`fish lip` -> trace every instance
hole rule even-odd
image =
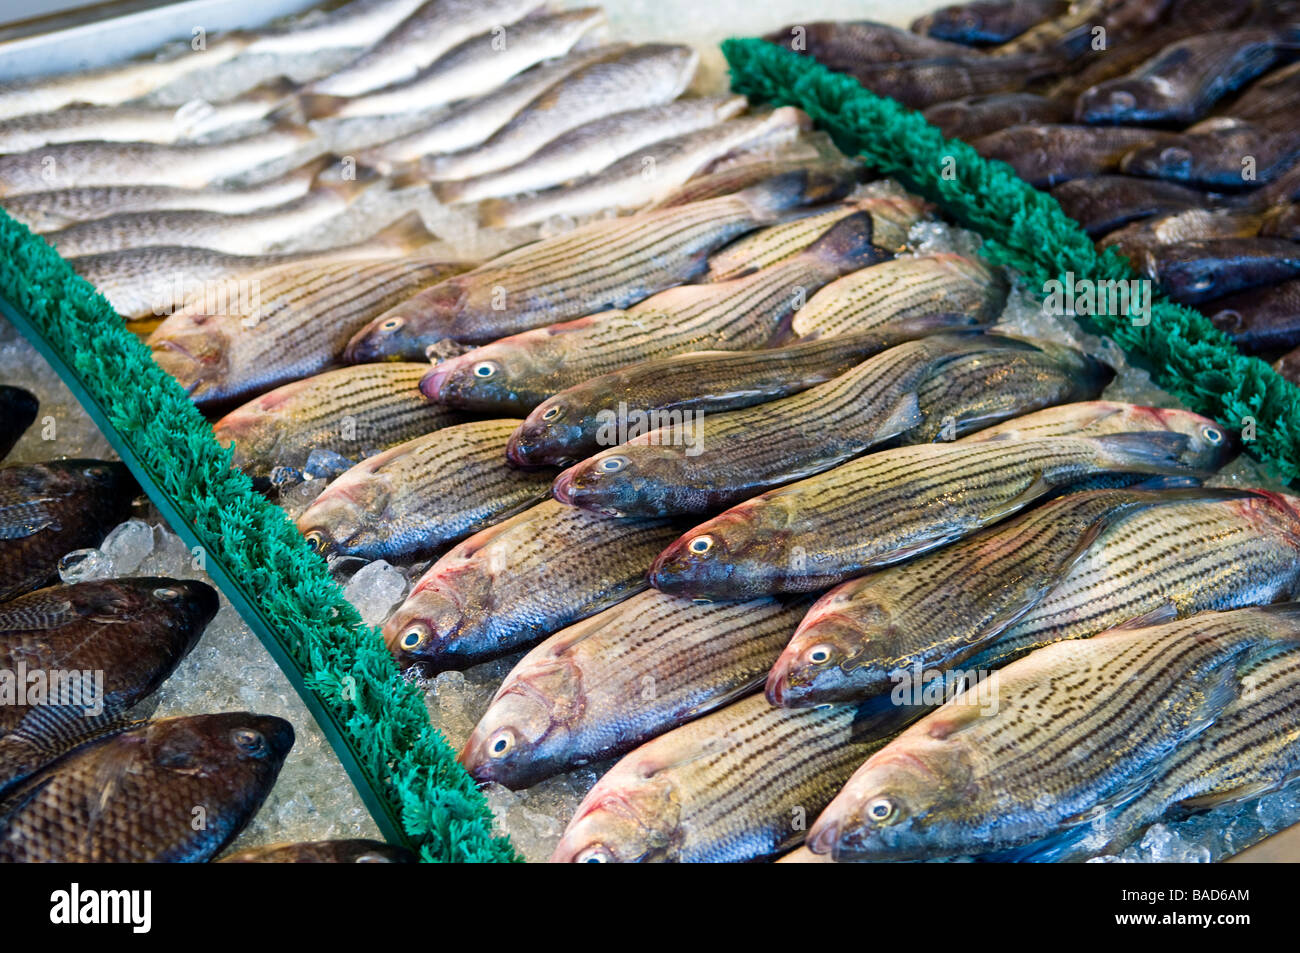
[[[435,367],[426,373],[419,382],[419,390],[428,400],[434,403],[444,403],[442,390],[450,375],[448,369]]]
[[[839,839],[839,823],[818,818],[809,831],[805,844],[813,854],[833,856],[834,848]]]
[[[572,467],[558,475],[552,485],[552,496],[558,502],[568,506],[577,506],[574,497],[573,476]]]

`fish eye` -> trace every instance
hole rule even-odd
[[[1135,107],[1137,103],[1136,98],[1133,93],[1125,90],[1115,90],[1110,97],[1110,104],[1118,108],[1125,109],[1130,109]]]
[[[628,458],[621,455],[616,455],[601,460],[598,465],[598,469],[604,472],[610,473],[617,472],[625,467],[628,462]]]
[[[610,851],[602,845],[598,844],[586,848],[577,855],[575,859],[577,863],[612,863],[614,859]]]
[[[181,597],[181,591],[174,587],[161,587],[153,590],[153,596],[158,599],[166,601],[173,601]]]
[[[319,530],[314,530],[304,535],[305,541],[309,544],[312,549],[319,553],[324,553],[326,541],[324,533]]]
[[[557,405],[553,405],[546,410],[541,416],[542,421],[549,421],[554,420],[561,416],[562,412],[562,408]]]
[[[1202,431],[1202,435],[1207,442],[1212,445],[1218,445],[1224,441],[1224,433],[1216,427],[1210,426],[1205,426]]]
[[[472,368],[472,372],[475,377],[482,379],[488,379],[495,375],[498,369],[497,364],[487,361],[476,363]]]
[[[713,548],[714,542],[711,536],[704,535],[695,538],[688,544],[688,548],[691,553],[699,555],[705,554]]]
[[[515,742],[515,735],[508,727],[499,730],[490,738],[488,748],[489,756],[495,759],[503,757],[513,749]]]
[[[402,634],[399,640],[399,645],[403,650],[412,651],[420,646],[429,638],[430,630],[422,623],[415,623],[408,627]]]
[[[373,852],[369,852],[357,856],[354,863],[392,863],[390,859],[382,855]]]
[[[260,757],[266,753],[267,747],[265,739],[261,733],[250,729],[237,729],[231,733],[231,740],[235,747],[245,754],[255,757]]]
[[[1171,146],[1164,149],[1160,154],[1160,159],[1165,162],[1176,164],[1184,164],[1191,161],[1191,153],[1186,149],[1174,146]]]
[[[870,819],[878,823],[884,823],[894,818],[897,812],[897,807],[894,801],[888,797],[882,796],[874,799],[867,805],[867,814]]]
[[[819,644],[812,647],[807,653],[807,657],[810,662],[817,665],[822,665],[829,661],[833,653],[828,645]]]
[[[396,316],[383,321],[380,325],[380,330],[387,332],[395,331],[404,325],[404,319]]]

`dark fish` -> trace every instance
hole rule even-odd
[[[1242,120],[1270,120],[1293,113],[1300,108],[1300,63],[1295,63],[1267,74],[1253,83],[1242,94],[1219,111],[1223,115]]]
[[[1071,115],[1071,107],[1067,101],[1027,92],[1009,92],[972,97],[939,103],[924,110],[924,117],[943,131],[946,136],[969,141],[1013,125],[1063,122]]]
[[[975,46],[1003,44],[1019,36],[1037,24],[1064,13],[1069,5],[1065,0],[977,0],[975,2],[945,6],[914,21],[910,26],[913,31],[937,39]]]
[[[1186,303],[1196,303],[1250,288],[1300,277],[1300,245],[1278,238],[1248,237],[1189,241],[1148,251],[1144,269],[1175,300]]]
[[[202,862],[211,858],[236,837],[264,802],[295,739],[292,726],[281,718],[240,712],[162,719],[127,730],[74,752],[15,787],[0,803],[0,862]]]
[[[1275,207],[1264,215],[1258,234],[1267,237],[1283,238],[1292,241],[1300,241],[1300,205],[1294,204],[1287,204]]]
[[[344,839],[310,842],[273,844],[232,852],[220,858],[218,863],[415,863],[417,858],[404,848],[379,841],[360,839]]]
[[[926,36],[897,27],[872,21],[819,21],[806,24],[794,24],[765,35],[763,39],[782,46],[789,51],[810,56],[832,69],[839,71],[852,71],[855,67],[872,64],[895,63],[940,57],[974,58],[981,55],[958,44]]]
[[[1051,192],[1067,215],[1079,222],[1093,238],[1104,235],[1134,220],[1187,209],[1202,208],[1210,204],[1210,197],[1197,190],[1165,181],[1140,179],[1123,175],[1103,175],[1071,180],[1053,188]]]
[[[1300,347],[1289,352],[1277,360],[1273,365],[1274,369],[1285,378],[1293,383],[1300,385]]]
[[[1124,156],[1137,148],[1153,144],[1172,145],[1178,141],[1177,134],[1141,128],[1027,124],[1011,127],[979,138],[970,144],[985,158],[1002,160],[1010,164],[1021,178],[1038,187],[1049,187],[1073,179],[1117,171]]]
[[[1131,223],[1109,234],[1099,243],[1100,247],[1114,247],[1133,262],[1141,262],[1163,247],[1191,241],[1250,237],[1257,235],[1264,220],[1264,215],[1249,208],[1210,209],[1192,208],[1153,217]]]
[[[1230,335],[1239,348],[1248,353],[1255,353],[1300,346],[1300,279],[1245,291],[1206,302],[1199,307],[1219,329]]]
[[[131,707],[154,692],[192,648],[218,609],[217,591],[202,582],[150,577],[138,577],[55,586],[24,595],[0,605],[0,671],[36,674],[48,689],[40,699],[33,697],[30,682],[21,683],[26,690],[22,699],[6,699],[0,688],[0,791],[11,786],[81,743],[112,728]],[[54,672],[59,672],[61,681],[55,685]]]
[[[72,550],[98,545],[110,529],[126,518],[132,500],[139,490],[123,463],[88,460],[59,460],[41,464],[15,465],[0,469],[0,602],[54,581],[59,560]]]
[[[1137,148],[1123,158],[1119,168],[1127,175],[1151,177],[1214,190],[1238,190],[1254,188],[1263,183],[1278,181],[1300,155],[1300,133],[1287,115],[1284,122],[1240,121],[1231,119],[1209,120],[1173,139]]]
[[[971,58],[967,49],[965,58],[947,56],[913,60],[899,63],[865,63],[843,70],[873,92],[894,98],[911,108],[920,109],[959,98],[1025,89],[1029,84],[1059,73],[1065,65],[1060,57],[1052,54],[1029,53],[1015,56]]]
[[[21,388],[0,384],[0,460],[6,456],[34,421],[40,404],[34,394]]]

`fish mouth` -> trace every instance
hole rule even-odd
[[[556,501],[568,506],[576,506],[573,469],[571,468],[561,473],[555,480],[552,486],[552,496]]]
[[[443,403],[443,389],[450,376],[450,371],[440,368],[436,368],[426,373],[419,382],[419,388],[422,394],[430,401],[434,403]]]
[[[833,856],[834,848],[840,838],[840,831],[838,822],[830,821],[824,821],[820,819],[815,822],[806,839],[806,845],[813,854]]]

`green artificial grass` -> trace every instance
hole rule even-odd
[[[985,237],[984,255],[1020,271],[1031,288],[1072,273],[1077,280],[1126,280],[1136,277],[1126,260],[1111,248],[1099,253],[1083,229],[1067,216],[1052,196],[1027,184],[1004,162],[984,159],[964,142],[948,139],[919,113],[864,88],[852,77],[837,73],[812,59],[759,39],[729,39],[723,43],[734,90],[758,101],[801,107],[841,150],[939,205],[945,215]],[[1198,310],[1175,303],[1156,292],[1148,325],[1136,326],[1125,315],[1093,315],[1080,320],[1091,330],[1109,335],[1165,389],[1194,410],[1240,433],[1249,418],[1254,421],[1254,439],[1242,440],[1247,453],[1275,468],[1289,482],[1300,476],[1300,389],[1276,373],[1264,360],[1246,356]]]
[[[0,297],[43,337],[43,351],[75,379],[68,383],[102,427],[162,510],[184,521],[172,528],[203,545],[210,572],[284,668],[302,694],[373,811],[382,829],[417,849],[422,860],[432,862],[509,862],[521,860],[506,837],[493,834],[494,820],[484,798],[443,737],[431,725],[421,689],[403,678],[375,628],[365,625],[332,578],[323,559],[308,546],[284,513],[254,490],[249,478],[231,466],[231,452],[217,443],[208,424],[177,382],[154,363],[149,351],[100,294],[43,241],[7,215],[0,213]]]

